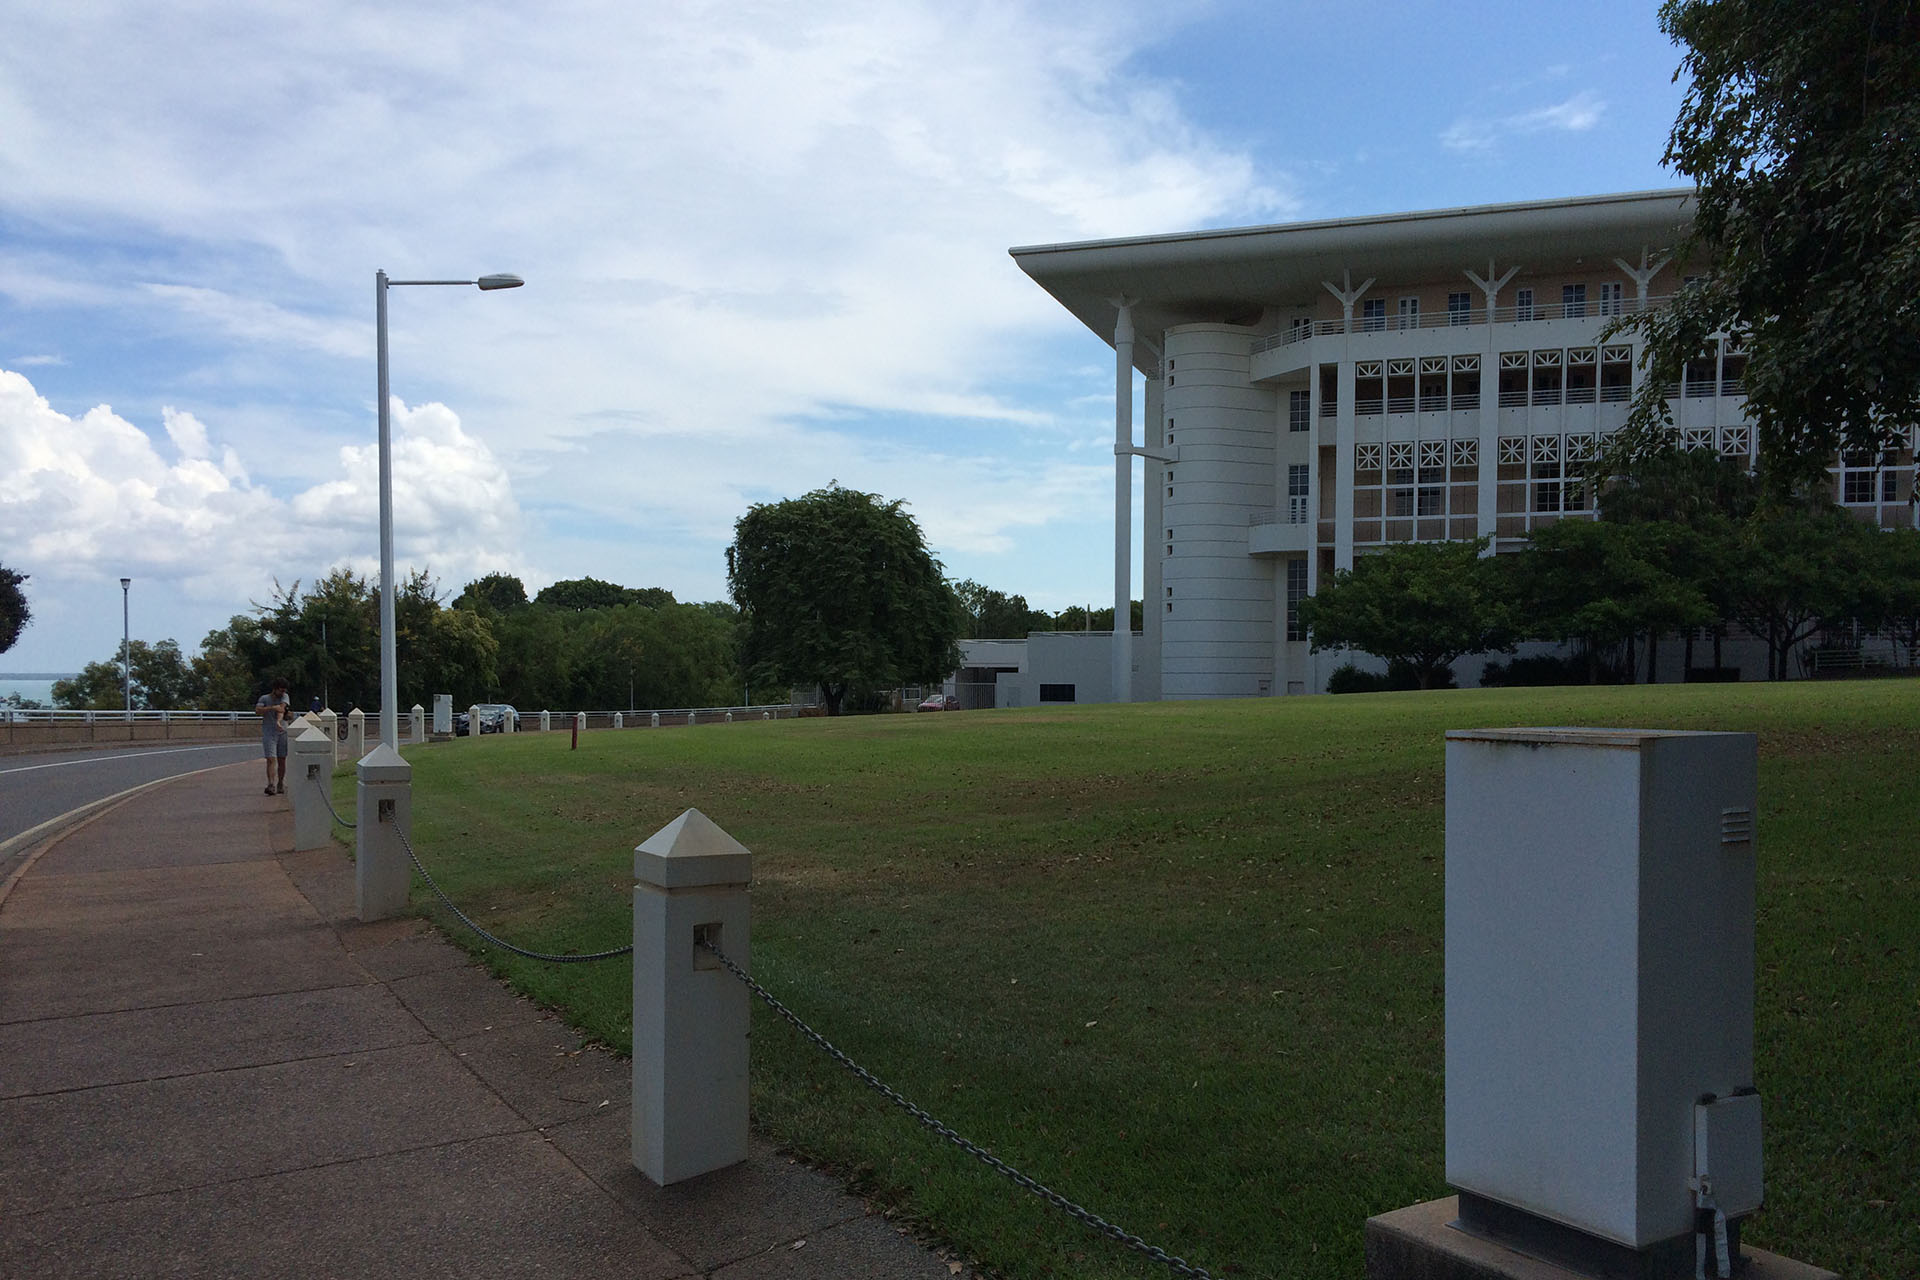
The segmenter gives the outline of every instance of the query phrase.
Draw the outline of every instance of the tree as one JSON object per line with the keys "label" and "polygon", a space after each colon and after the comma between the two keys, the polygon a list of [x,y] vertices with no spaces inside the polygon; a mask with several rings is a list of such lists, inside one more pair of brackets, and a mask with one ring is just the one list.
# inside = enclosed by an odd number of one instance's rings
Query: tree
{"label": "tree", "polygon": [[1880,620],[1894,640],[1904,648],[1908,666],[1920,665],[1920,529],[1888,530],[1868,544],[1873,561],[1873,570],[1882,585]]}
{"label": "tree", "polygon": [[1652,680],[1659,635],[1710,624],[1719,617],[1706,593],[1709,559],[1702,535],[1684,525],[1663,521],[1636,523],[1565,521],[1534,531],[1527,549],[1510,559],[1518,616],[1526,619],[1526,632],[1535,638],[1579,642],[1588,656],[1589,682],[1597,681],[1603,654],[1624,650],[1622,667],[1631,680],[1635,667],[1631,645],[1637,636],[1648,636],[1648,673]]}
{"label": "tree", "polygon": [[[151,645],[138,639],[131,642],[131,707],[140,710],[178,710],[198,707],[202,686],[194,668],[186,662],[176,640],[166,639]],[[88,663],[74,679],[55,682],[51,693],[56,706],[70,709],[121,710],[128,702],[126,658],[130,647],[123,641],[112,660]]]}
{"label": "tree", "polygon": [[1634,410],[1634,435],[1643,445],[1664,435],[1667,384],[1721,332],[1742,332],[1747,352],[1746,407],[1758,430],[1763,478],[1780,493],[1821,478],[1840,450],[1877,457],[1920,413],[1920,234],[1916,234],[1915,194],[1920,174],[1920,7],[1910,0],[1797,4],[1790,0],[1666,0],[1661,27],[1685,48],[1680,73],[1691,78],[1663,159],[1698,185],[1695,221],[1679,255],[1711,272],[1675,297],[1673,305],[1630,321],[1646,334],[1648,374]]}
{"label": "tree", "polygon": [[1379,553],[1359,558],[1351,571],[1339,571],[1300,607],[1315,651],[1337,647],[1358,648],[1383,659],[1407,663],[1417,674],[1420,689],[1430,689],[1457,658],[1470,654],[1511,648],[1511,611],[1496,562],[1482,556],[1488,540],[1396,544]]}
{"label": "tree", "polygon": [[1044,612],[1032,609],[1023,595],[1009,595],[967,579],[952,585],[968,616],[967,637],[971,639],[1025,637],[1031,630],[1052,630],[1052,617]]}
{"label": "tree", "polygon": [[30,577],[0,565],[0,654],[13,647],[22,631],[31,619],[31,612],[21,585]]}
{"label": "tree", "polygon": [[533,604],[559,609],[576,611],[609,608],[630,604],[637,604],[649,607],[661,607],[675,602],[671,591],[658,587],[634,589],[588,577],[553,583],[535,596]]}
{"label": "tree", "polygon": [[454,601],[453,607],[485,613],[505,614],[527,606],[529,602],[524,585],[518,577],[500,572],[495,572],[468,583]]}
{"label": "tree", "polygon": [[1758,512],[1739,527],[1739,563],[1731,585],[1731,617],[1755,636],[1766,640],[1769,652],[1769,680],[1786,680],[1793,651],[1821,628],[1878,612],[1878,605],[1869,598],[1872,581],[1869,569],[1873,541],[1886,535],[1835,508],[1813,513],[1798,508],[1769,508]]}
{"label": "tree", "polygon": [[727,550],[729,587],[745,621],[744,658],[755,683],[819,686],[831,715],[837,715],[848,691],[939,680],[959,667],[958,639],[965,628],[965,613],[903,504],[834,485],[795,499],[756,505],[736,521],[734,542]]}

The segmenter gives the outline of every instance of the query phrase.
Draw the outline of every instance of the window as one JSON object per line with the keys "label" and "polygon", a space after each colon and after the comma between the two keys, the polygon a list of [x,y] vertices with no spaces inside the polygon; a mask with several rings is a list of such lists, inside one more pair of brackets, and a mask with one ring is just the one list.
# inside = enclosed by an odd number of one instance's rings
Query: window
{"label": "window", "polygon": [[1377,331],[1385,328],[1385,299],[1369,299],[1362,302],[1361,330],[1366,331]]}
{"label": "window", "polygon": [[1288,524],[1306,524],[1310,518],[1309,501],[1310,468],[1307,464],[1290,464],[1288,468]]}
{"label": "window", "polygon": [[1301,557],[1287,561],[1286,604],[1286,638],[1290,641],[1303,641],[1308,637],[1300,615],[1300,602],[1306,598],[1308,582],[1307,561]]}
{"label": "window", "polygon": [[1471,322],[1472,300],[1468,292],[1449,292],[1447,303],[1448,321],[1449,325],[1465,325]]}
{"label": "window", "polygon": [[1624,312],[1623,285],[1618,282],[1606,282],[1599,285],[1598,315],[1620,315]]}
{"label": "window", "polygon": [[1417,515],[1422,516],[1442,516],[1446,514],[1446,499],[1444,486],[1432,485],[1422,485],[1417,492]]}
{"label": "window", "polygon": [[1516,291],[1515,320],[1520,321],[1531,321],[1535,319],[1535,307],[1534,290],[1530,288],[1521,288]]}
{"label": "window", "polygon": [[1875,500],[1875,472],[1868,470],[1849,470],[1844,473],[1842,501],[1847,504],[1872,504]]}
{"label": "window", "polygon": [[1289,392],[1288,405],[1288,423],[1290,432],[1304,432],[1310,429],[1310,399],[1308,390],[1294,390]]}
{"label": "window", "polygon": [[1562,315],[1569,318],[1583,317],[1586,313],[1586,284],[1568,284],[1563,286],[1562,295]]}
{"label": "window", "polygon": [[1892,503],[1900,501],[1898,493],[1899,487],[1899,477],[1893,472],[1889,471],[1882,474],[1882,485],[1881,502],[1886,503]]}
{"label": "window", "polygon": [[1417,296],[1405,296],[1398,299],[1397,327],[1402,330],[1419,328],[1420,301]]}
{"label": "window", "polygon": [[1046,684],[1039,685],[1039,702],[1071,703],[1075,701],[1075,684]]}

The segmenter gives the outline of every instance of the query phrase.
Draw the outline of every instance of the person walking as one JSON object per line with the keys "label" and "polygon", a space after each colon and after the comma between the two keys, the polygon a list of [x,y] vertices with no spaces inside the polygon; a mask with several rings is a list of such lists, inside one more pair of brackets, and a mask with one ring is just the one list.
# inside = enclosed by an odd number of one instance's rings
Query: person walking
{"label": "person walking", "polygon": [[257,700],[255,710],[262,720],[262,745],[266,771],[265,795],[285,794],[285,776],[289,743],[286,725],[291,717],[291,701],[288,691],[288,682],[283,678],[274,678],[269,691]]}

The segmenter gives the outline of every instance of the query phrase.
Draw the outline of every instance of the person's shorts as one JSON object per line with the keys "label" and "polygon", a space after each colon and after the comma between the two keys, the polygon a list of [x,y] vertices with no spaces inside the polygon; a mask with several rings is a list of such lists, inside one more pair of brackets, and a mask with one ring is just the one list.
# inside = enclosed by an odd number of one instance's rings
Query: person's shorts
{"label": "person's shorts", "polygon": [[270,759],[278,758],[283,759],[289,755],[289,735],[284,732],[277,732],[272,734],[263,735],[263,757]]}

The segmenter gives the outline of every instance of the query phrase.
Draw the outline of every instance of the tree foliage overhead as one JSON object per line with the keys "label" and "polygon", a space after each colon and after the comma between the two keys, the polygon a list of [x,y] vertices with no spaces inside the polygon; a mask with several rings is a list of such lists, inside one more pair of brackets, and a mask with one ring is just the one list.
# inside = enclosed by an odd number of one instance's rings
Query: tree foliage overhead
{"label": "tree foliage overhead", "polygon": [[507,613],[527,606],[529,602],[523,582],[516,576],[500,572],[495,572],[468,583],[454,601],[454,607],[478,612]]}
{"label": "tree foliage overhead", "polygon": [[1677,295],[1672,306],[1635,319],[1646,335],[1649,373],[1635,410],[1635,439],[1657,439],[1668,416],[1664,387],[1721,332],[1745,332],[1747,410],[1759,433],[1762,469],[1770,488],[1785,492],[1822,473],[1840,450],[1876,456],[1920,419],[1920,5],[1915,0],[1666,0],[1661,27],[1685,48],[1681,71],[1690,81],[1663,160],[1698,185],[1697,213],[1682,258],[1706,264],[1711,274]]}
{"label": "tree foliage overhead", "polygon": [[22,587],[28,576],[0,565],[0,653],[4,653],[12,647],[31,618],[31,612]]}
{"label": "tree foliage overhead", "polygon": [[555,582],[538,593],[533,600],[534,605],[573,611],[611,608],[633,604],[651,607],[660,607],[675,603],[672,593],[662,588],[631,588],[589,577]]}
{"label": "tree foliage overhead", "polygon": [[833,715],[849,692],[941,679],[959,666],[958,641],[968,617],[903,504],[834,485],[795,499],[756,505],[736,521],[734,542],[727,551],[729,588],[744,618],[743,657],[756,682],[819,686]]}

